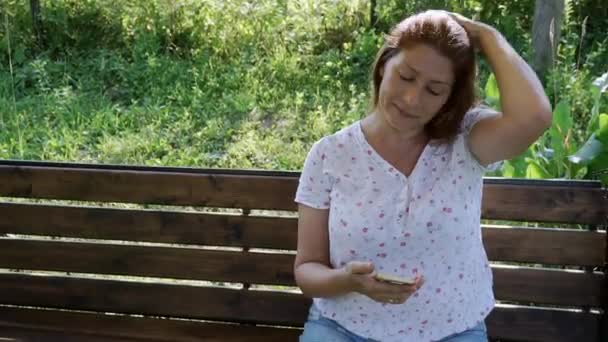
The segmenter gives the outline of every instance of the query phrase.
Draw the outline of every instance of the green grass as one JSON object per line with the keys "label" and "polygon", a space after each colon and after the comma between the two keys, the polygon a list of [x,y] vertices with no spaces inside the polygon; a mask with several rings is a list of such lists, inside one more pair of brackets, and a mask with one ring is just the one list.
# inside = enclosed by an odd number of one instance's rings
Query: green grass
{"label": "green grass", "polygon": [[[295,2],[282,0],[248,1],[183,1],[155,0],[144,6],[125,1],[92,0],[83,2],[74,0],[42,1],[47,43],[41,50],[32,38],[27,2],[6,0],[10,13],[1,13],[5,23],[0,33],[0,158],[104,163],[296,170],[300,168],[308,150],[314,141],[366,115],[369,98],[369,72],[374,56],[382,41],[382,33],[370,28],[368,23],[369,1],[304,0]],[[588,103],[588,85],[602,66],[600,62],[608,54],[601,44],[592,45],[593,51],[580,64],[591,67],[566,78],[563,71],[573,72],[576,36],[567,34],[557,76],[552,81],[574,99],[577,119],[584,120]],[[444,5],[471,14],[481,5],[481,1],[413,1],[406,4],[392,0],[379,5],[380,29],[388,28],[395,20],[421,8]],[[523,54],[530,50],[526,24],[513,26],[504,13],[513,18],[530,6],[531,0],[517,0],[511,12],[503,8],[481,12],[494,18]],[[488,74],[487,67],[483,66],[480,72],[483,85]],[[9,67],[9,51],[13,71]]]}

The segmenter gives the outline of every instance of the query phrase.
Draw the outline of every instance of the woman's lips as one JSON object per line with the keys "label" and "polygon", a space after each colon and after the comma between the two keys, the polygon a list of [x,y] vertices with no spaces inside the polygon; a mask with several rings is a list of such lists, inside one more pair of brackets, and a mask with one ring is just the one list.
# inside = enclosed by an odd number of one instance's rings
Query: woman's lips
{"label": "woman's lips", "polygon": [[417,118],[417,117],[401,109],[398,105],[394,105],[397,109],[400,115],[405,117],[412,118]]}

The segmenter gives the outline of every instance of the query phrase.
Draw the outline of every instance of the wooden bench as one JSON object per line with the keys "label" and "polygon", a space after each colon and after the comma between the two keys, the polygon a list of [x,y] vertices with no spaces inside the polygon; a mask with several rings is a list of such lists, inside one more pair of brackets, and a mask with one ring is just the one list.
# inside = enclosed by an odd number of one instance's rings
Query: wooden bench
{"label": "wooden bench", "polygon": [[[0,161],[0,340],[47,341],[297,341],[311,301],[296,291],[292,270],[297,230],[296,206],[293,200],[299,173],[282,172],[110,166],[33,162]],[[608,341],[606,316],[608,291],[606,275],[607,245],[605,228],[608,212],[607,192],[596,182],[487,179],[484,185],[483,218],[501,221],[512,228],[484,224],[483,238],[493,268],[498,305],[487,320],[491,339],[503,341]],[[554,223],[554,228],[531,228],[511,221]]]}

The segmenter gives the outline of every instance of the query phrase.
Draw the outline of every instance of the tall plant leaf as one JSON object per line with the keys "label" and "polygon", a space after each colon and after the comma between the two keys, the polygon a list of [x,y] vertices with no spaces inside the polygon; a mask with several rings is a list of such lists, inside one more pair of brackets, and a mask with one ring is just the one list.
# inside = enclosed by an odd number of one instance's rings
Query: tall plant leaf
{"label": "tall plant leaf", "polygon": [[493,108],[499,110],[500,110],[500,95],[498,85],[494,74],[492,73],[489,77],[486,83],[485,88],[485,102]]}
{"label": "tall plant leaf", "polygon": [[570,149],[570,132],[573,122],[570,112],[570,107],[568,103],[564,101],[560,101],[556,106],[553,113],[553,121],[549,132],[551,139],[551,146],[554,152],[552,160],[554,161],[557,174],[561,175],[563,171],[563,162]]}
{"label": "tall plant leaf", "polygon": [[595,134],[592,134],[590,138],[587,141],[574,155],[570,155],[568,158],[571,162],[577,164],[588,165],[600,154],[603,149],[603,144],[597,138]]}
{"label": "tall plant leaf", "polygon": [[599,127],[597,133],[596,131],[597,139],[600,141],[606,146],[608,146],[608,114],[602,113],[599,117]]}
{"label": "tall plant leaf", "polygon": [[541,166],[535,161],[531,161],[528,165],[526,171],[526,178],[541,179],[546,178],[550,178],[549,173]]}

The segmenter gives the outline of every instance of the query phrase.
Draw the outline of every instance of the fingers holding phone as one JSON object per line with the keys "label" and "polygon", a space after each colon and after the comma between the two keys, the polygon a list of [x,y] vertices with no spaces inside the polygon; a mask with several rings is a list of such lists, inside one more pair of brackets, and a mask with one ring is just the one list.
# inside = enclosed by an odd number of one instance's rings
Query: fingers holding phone
{"label": "fingers holding phone", "polygon": [[390,286],[396,286],[404,291],[395,296],[391,295],[386,297],[382,296],[381,300],[383,303],[396,304],[402,304],[421,287],[424,282],[424,278],[421,276],[417,276],[412,278],[382,273],[377,273],[373,276],[378,282],[386,284]]}
{"label": "fingers holding phone", "polygon": [[373,264],[369,263],[351,262],[346,265],[345,269],[349,274],[354,285],[355,291],[365,295],[370,298],[378,302],[388,304],[402,304],[424,284],[424,279],[421,275],[414,278],[407,278],[375,272]]}

